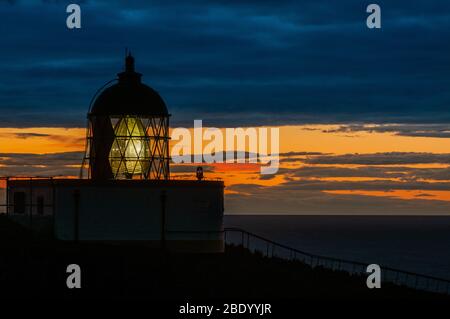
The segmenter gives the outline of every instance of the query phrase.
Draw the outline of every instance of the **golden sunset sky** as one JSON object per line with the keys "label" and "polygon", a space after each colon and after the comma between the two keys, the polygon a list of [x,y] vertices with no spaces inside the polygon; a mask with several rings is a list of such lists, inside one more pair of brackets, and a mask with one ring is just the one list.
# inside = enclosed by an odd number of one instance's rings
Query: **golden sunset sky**
{"label": "golden sunset sky", "polygon": [[[434,126],[413,127],[406,125],[387,124],[383,125],[301,125],[280,127],[280,169],[276,175],[261,175],[259,164],[204,164],[206,178],[222,178],[226,185],[226,209],[227,213],[344,214],[445,214],[450,206],[450,154],[450,138],[436,137],[433,133]],[[25,175],[48,176],[57,175],[77,177],[84,149],[85,128],[0,128],[0,175]],[[196,164],[172,164],[172,178],[193,178]],[[178,141],[171,141],[172,146]],[[440,134],[446,133],[439,129]]]}

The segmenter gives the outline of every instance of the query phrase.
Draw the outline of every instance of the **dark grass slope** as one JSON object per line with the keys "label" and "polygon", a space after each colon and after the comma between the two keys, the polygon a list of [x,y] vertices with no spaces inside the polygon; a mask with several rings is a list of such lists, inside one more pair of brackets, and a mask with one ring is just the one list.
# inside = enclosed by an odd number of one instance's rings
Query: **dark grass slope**
{"label": "dark grass slope", "polygon": [[[177,300],[181,301],[194,300],[244,300],[337,299],[443,299],[448,298],[441,295],[416,291],[407,288],[384,284],[381,289],[371,290],[365,286],[366,277],[352,277],[347,274],[319,268],[312,269],[299,262],[291,262],[274,258],[270,259],[251,253],[239,247],[228,246],[225,254],[182,254],[168,253],[136,245],[83,244],[60,242],[37,235],[31,235],[28,231],[0,216],[0,293],[1,297],[18,298],[139,298],[157,300]],[[66,266],[73,263],[80,264],[82,271],[82,289],[69,290],[66,286]]]}

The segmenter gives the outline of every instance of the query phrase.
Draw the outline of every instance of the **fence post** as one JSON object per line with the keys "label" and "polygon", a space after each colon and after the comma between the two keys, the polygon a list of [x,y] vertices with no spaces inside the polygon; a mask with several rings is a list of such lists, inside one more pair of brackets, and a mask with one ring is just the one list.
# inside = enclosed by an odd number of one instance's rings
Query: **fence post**
{"label": "fence post", "polygon": [[73,193],[74,203],[74,215],[73,223],[74,241],[77,242],[79,241],[79,228],[80,202],[80,192],[77,188]]}
{"label": "fence post", "polygon": [[166,190],[162,190],[161,195],[160,193],[161,209],[160,216],[161,220],[160,227],[160,234],[161,248],[165,253],[166,247],[166,208],[167,194]]}
{"label": "fence post", "polygon": [[32,214],[33,204],[32,195],[33,197],[32,190],[33,186],[32,182],[32,178],[30,178],[29,181],[30,200],[29,218],[30,229],[32,233],[33,223]]}
{"label": "fence post", "polygon": [[6,213],[8,217],[9,215],[9,185],[8,187],[9,181],[9,177],[6,177],[6,188],[5,186],[6,192]]}

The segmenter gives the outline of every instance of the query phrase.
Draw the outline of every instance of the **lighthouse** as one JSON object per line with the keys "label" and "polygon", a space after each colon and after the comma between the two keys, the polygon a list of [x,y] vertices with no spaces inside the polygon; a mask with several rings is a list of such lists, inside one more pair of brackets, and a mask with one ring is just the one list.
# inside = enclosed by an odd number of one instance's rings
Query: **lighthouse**
{"label": "lighthouse", "polygon": [[142,82],[142,74],[135,71],[135,58],[130,53],[125,56],[124,68],[116,78],[97,90],[89,107],[87,117],[86,148],[80,171],[87,167],[87,174],[80,174],[80,178],[28,178],[8,177],[7,182],[7,214],[13,220],[34,230],[50,232],[58,240],[112,242],[118,243],[137,242],[153,247],[189,252],[222,252],[224,248],[223,234],[224,182],[219,180],[197,179],[194,173],[191,180],[176,180],[170,178],[169,133],[169,114],[167,105],[157,91]]}
{"label": "lighthouse", "polygon": [[87,149],[85,161],[89,162],[89,176],[93,179],[157,179],[169,179],[169,114],[165,103],[159,94],[153,89],[141,82],[142,75],[136,72],[134,57],[129,53],[125,59],[125,70],[119,74],[116,83],[103,90],[96,96],[88,115],[88,128]]}

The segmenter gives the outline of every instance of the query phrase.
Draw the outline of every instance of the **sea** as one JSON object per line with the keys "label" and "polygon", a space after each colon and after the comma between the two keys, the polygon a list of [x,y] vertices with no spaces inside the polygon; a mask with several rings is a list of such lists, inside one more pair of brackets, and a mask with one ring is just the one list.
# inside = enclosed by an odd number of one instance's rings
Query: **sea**
{"label": "sea", "polygon": [[224,220],[225,227],[237,227],[274,241],[309,253],[384,266],[450,280],[450,216],[328,216],[244,215],[225,215]]}

